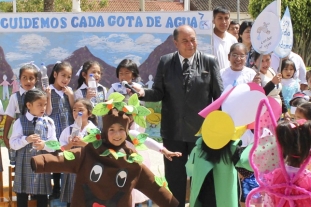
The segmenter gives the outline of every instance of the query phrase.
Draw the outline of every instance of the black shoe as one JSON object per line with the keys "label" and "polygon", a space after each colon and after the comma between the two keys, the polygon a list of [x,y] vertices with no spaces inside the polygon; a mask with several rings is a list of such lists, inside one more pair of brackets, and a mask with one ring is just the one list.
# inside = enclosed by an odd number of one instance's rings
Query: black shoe
{"label": "black shoe", "polygon": [[55,199],[59,199],[60,195],[60,192],[53,192],[53,194],[49,196],[49,198],[50,200]]}

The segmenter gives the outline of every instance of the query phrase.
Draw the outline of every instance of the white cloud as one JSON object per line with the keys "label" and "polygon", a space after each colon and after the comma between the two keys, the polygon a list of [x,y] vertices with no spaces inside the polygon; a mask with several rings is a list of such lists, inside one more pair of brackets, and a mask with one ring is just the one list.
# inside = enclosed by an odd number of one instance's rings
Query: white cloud
{"label": "white cloud", "polygon": [[199,50],[206,53],[212,53],[212,45],[207,42],[207,38],[206,40],[205,38],[201,36],[197,36],[197,50]]}
{"label": "white cloud", "polygon": [[161,39],[156,39],[153,35],[149,34],[144,34],[135,39],[131,38],[128,34],[111,34],[107,37],[101,37],[94,35],[88,38],[83,39],[78,42],[77,47],[81,47],[88,46],[93,47],[93,49],[97,49],[102,50],[102,49],[109,50],[112,52],[142,52],[140,53],[150,52],[157,46],[162,43]]}
{"label": "white cloud", "polygon": [[49,51],[46,55],[46,57],[47,59],[62,60],[72,55],[71,54],[68,50],[67,50],[63,48],[59,47],[55,48],[54,48]]}
{"label": "white cloud", "polygon": [[19,45],[16,47],[20,50],[27,53],[40,53],[45,50],[45,47],[50,45],[50,41],[45,37],[35,34],[28,34],[26,35],[22,35],[20,39],[18,41]]}
{"label": "white cloud", "polygon": [[28,54],[25,54],[13,52],[8,52],[7,54],[6,52],[5,58],[6,56],[6,60],[11,61],[21,60],[30,59],[32,58],[32,55]]}
{"label": "white cloud", "polygon": [[124,59],[130,59],[134,61],[137,65],[138,66],[141,64],[140,61],[142,58],[142,57],[130,54],[131,55],[127,55],[121,58],[115,59],[114,63],[117,65]]}

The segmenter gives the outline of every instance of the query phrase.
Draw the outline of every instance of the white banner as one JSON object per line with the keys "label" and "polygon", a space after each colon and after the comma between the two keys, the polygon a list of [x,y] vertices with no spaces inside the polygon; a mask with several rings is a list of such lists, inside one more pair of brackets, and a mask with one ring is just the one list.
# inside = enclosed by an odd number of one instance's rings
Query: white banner
{"label": "white banner", "polygon": [[173,29],[181,25],[187,24],[194,28],[198,34],[212,34],[212,12],[205,11],[199,12],[151,12],[129,13],[10,13],[12,14],[4,13],[0,14],[0,31],[3,32],[74,32],[78,31],[87,32],[126,32],[135,33],[145,31],[143,32],[156,33],[172,33]]}

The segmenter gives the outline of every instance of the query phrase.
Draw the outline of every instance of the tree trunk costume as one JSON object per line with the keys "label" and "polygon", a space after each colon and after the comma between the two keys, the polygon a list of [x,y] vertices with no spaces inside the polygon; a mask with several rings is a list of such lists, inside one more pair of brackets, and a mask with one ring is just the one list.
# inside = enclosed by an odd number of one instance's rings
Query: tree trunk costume
{"label": "tree trunk costume", "polygon": [[[150,170],[142,164],[138,154],[134,153],[132,149],[128,148],[124,142],[119,146],[115,146],[109,143],[107,135],[109,127],[115,123],[121,124],[127,131],[128,127],[128,119],[122,116],[108,115],[103,117],[103,131],[101,135],[97,134],[95,142],[89,143],[86,147],[74,149],[63,153],[72,153],[75,159],[69,160],[65,156],[45,155],[40,155],[33,158],[31,162],[32,168],[36,173],[51,172],[56,172],[77,173],[76,182],[71,204],[71,206],[78,207],[131,207],[132,204],[131,191],[135,188],[141,191],[161,207],[174,207],[178,206],[178,202],[167,188],[167,183],[163,180],[154,176]],[[159,185],[159,181],[163,181],[163,185]]]}

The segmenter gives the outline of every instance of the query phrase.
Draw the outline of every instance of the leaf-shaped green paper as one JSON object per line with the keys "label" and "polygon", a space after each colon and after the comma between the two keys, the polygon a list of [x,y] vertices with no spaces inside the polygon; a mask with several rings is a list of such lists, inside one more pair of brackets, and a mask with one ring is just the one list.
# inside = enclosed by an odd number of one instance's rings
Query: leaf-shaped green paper
{"label": "leaf-shaped green paper", "polygon": [[133,114],[137,115],[138,113],[138,111],[136,107],[134,105],[133,108],[132,112],[128,112],[128,114],[132,114],[135,115]]}
{"label": "leaf-shaped green paper", "polygon": [[102,140],[97,140],[93,142],[92,143],[94,148],[97,149],[102,145]]}
{"label": "leaf-shaped green paper", "polygon": [[134,121],[135,123],[143,128],[146,128],[146,121],[144,117],[142,116],[141,116],[135,115],[137,116],[133,116]]}
{"label": "leaf-shaped green paper", "polygon": [[116,153],[119,158],[122,157],[126,156],[126,154],[122,152],[118,152]]}
{"label": "leaf-shaped green paper", "polygon": [[109,150],[109,149],[105,150],[100,156],[107,156],[111,154]]}
{"label": "leaf-shaped green paper", "polygon": [[122,102],[124,100],[125,96],[117,92],[114,92],[110,94],[108,98],[108,100],[113,100],[114,104],[116,102]]}
{"label": "leaf-shaped green paper", "polygon": [[118,159],[118,157],[117,153],[113,150],[109,149],[110,152],[112,156],[116,159]]}
{"label": "leaf-shaped green paper", "polygon": [[88,143],[92,142],[97,141],[96,135],[100,135],[101,133],[99,129],[97,128],[90,128],[92,129],[88,129],[87,131],[89,134],[82,138],[83,141]]}
{"label": "leaf-shaped green paper", "polygon": [[111,109],[108,109],[106,104],[102,103],[98,103],[100,104],[96,104],[92,111],[92,115],[93,114],[97,116],[101,116],[106,115],[109,111]]}
{"label": "leaf-shaped green paper", "polygon": [[72,152],[68,151],[64,150],[66,151],[63,151],[63,156],[64,154],[65,159],[70,160],[74,160],[75,158],[74,154]]}
{"label": "leaf-shaped green paper", "polygon": [[140,133],[142,134],[138,134],[136,137],[130,136],[130,137],[134,145],[137,150],[144,150],[148,149],[144,143],[148,136],[148,134],[144,133]]}
{"label": "leaf-shaped green paper", "polygon": [[168,183],[165,177],[163,177],[155,176],[155,181],[159,186],[164,187],[170,192],[171,192],[168,187]]}
{"label": "leaf-shaped green paper", "polygon": [[122,111],[123,110],[123,106],[127,104],[124,102],[116,102],[115,104],[114,102],[114,106],[118,111]]}
{"label": "leaf-shaped green paper", "polygon": [[132,114],[134,110],[134,107],[130,105],[124,105],[123,107],[123,111],[127,113],[128,114]]}
{"label": "leaf-shaped green paper", "polygon": [[137,107],[135,106],[139,106],[140,103],[138,97],[136,93],[132,95],[131,95],[129,99],[128,100],[128,105],[131,105]]}
{"label": "leaf-shaped green paper", "polygon": [[137,162],[135,163],[141,164],[143,161],[143,157],[141,155],[136,153],[132,153],[129,157],[127,161],[130,163]]}
{"label": "leaf-shaped green paper", "polygon": [[61,147],[59,142],[57,141],[53,141],[49,140],[51,141],[46,141],[45,144],[48,148],[55,150],[59,150],[60,148]]}
{"label": "leaf-shaped green paper", "polygon": [[150,110],[143,106],[137,106],[136,109],[137,107],[138,115],[141,116],[147,116],[152,113],[151,112]]}

